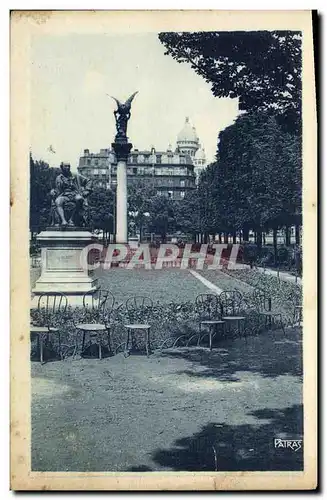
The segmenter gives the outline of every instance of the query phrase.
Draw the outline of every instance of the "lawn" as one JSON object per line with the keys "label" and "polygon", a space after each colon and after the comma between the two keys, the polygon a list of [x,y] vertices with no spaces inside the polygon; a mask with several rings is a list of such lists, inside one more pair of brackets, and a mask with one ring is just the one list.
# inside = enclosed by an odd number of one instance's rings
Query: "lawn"
{"label": "lawn", "polygon": [[126,299],[134,295],[144,295],[152,298],[153,302],[168,303],[172,302],[181,303],[195,301],[196,296],[201,293],[208,293],[208,288],[199,281],[187,270],[182,270],[170,268],[159,270],[154,270],[113,268],[108,270],[99,269],[96,274],[99,279],[99,285],[110,290],[115,295],[117,302],[125,302]]}

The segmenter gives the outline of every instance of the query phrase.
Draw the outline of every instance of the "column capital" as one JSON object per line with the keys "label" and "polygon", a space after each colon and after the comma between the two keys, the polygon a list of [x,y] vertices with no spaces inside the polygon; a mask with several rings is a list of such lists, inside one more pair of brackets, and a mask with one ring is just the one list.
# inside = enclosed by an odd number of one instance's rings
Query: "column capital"
{"label": "column capital", "polygon": [[117,142],[112,143],[112,147],[116,155],[117,161],[123,161],[127,162],[128,157],[132,148],[132,144],[127,142],[119,142],[115,141]]}

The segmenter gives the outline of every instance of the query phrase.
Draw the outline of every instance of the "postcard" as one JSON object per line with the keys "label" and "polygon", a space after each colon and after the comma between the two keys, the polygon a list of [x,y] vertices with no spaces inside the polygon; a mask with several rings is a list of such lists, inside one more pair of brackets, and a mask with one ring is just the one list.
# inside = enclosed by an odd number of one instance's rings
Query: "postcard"
{"label": "postcard", "polygon": [[314,490],[317,486],[317,128],[312,11],[15,11],[11,17],[11,490],[209,490]]}

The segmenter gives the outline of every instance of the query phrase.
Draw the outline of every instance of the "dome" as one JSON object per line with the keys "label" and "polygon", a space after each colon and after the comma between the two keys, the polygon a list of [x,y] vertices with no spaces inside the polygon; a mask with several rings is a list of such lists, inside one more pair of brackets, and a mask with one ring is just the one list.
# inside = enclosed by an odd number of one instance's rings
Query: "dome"
{"label": "dome", "polygon": [[195,155],[195,159],[200,160],[206,160],[206,157],[204,148],[202,148],[198,150]]}
{"label": "dome", "polygon": [[185,123],[183,128],[180,132],[177,137],[177,143],[181,143],[188,142],[198,143],[199,139],[196,133],[195,127],[192,127],[189,121],[189,117],[186,117]]}

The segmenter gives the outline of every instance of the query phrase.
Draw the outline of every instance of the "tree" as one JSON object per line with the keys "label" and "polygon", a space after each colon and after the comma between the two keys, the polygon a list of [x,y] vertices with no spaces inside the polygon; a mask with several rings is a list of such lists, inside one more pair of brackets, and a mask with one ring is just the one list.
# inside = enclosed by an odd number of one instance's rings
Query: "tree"
{"label": "tree", "polygon": [[248,232],[251,228],[257,233],[257,245],[261,245],[261,232],[270,229],[276,230],[281,227],[287,227],[294,224],[299,224],[301,220],[301,142],[298,136],[285,133],[274,117],[264,113],[249,113],[238,118],[235,123],[220,133],[217,160],[200,177],[198,190],[202,214],[201,223],[205,231],[222,232],[236,236],[236,232],[242,232],[244,240],[248,240]]}
{"label": "tree", "polygon": [[147,220],[146,214],[150,213],[151,201],[153,197],[155,197],[156,193],[154,187],[150,185],[148,186],[141,182],[136,182],[128,186],[128,211],[134,214],[133,217],[133,222],[135,223],[135,227],[139,232],[141,240],[142,238],[143,230]]}
{"label": "tree", "polygon": [[167,49],[165,53],[170,55],[180,63],[187,62],[201,76],[210,84],[214,96],[220,97],[239,98],[239,110],[250,111],[271,111],[279,116],[280,122],[287,126],[290,131],[299,131],[301,123],[301,33],[294,31],[267,31],[235,32],[185,32],[181,33],[171,32],[159,34],[159,39]]}
{"label": "tree", "polygon": [[49,225],[50,209],[51,206],[50,191],[54,186],[55,179],[59,172],[59,168],[50,168],[48,164],[41,160],[36,162],[33,158],[31,153],[30,155],[30,229],[33,239],[34,233],[38,233],[43,230]]}
{"label": "tree", "polygon": [[193,235],[193,240],[196,241],[196,236],[200,231],[200,210],[199,197],[196,191],[188,191],[185,196],[182,200],[175,201],[174,205],[175,207],[174,213],[174,217],[176,222],[176,229],[184,233]]}
{"label": "tree", "polygon": [[110,239],[110,234],[113,234],[114,230],[114,216],[113,218],[114,210],[115,196],[113,191],[103,188],[95,186],[88,199],[89,207],[90,223],[92,230],[99,230],[103,231],[103,237],[104,241],[106,238]]}
{"label": "tree", "polygon": [[168,232],[172,232],[176,230],[176,206],[173,200],[164,196],[157,195],[150,199],[149,210],[150,217],[149,218],[149,227],[152,232],[160,235],[163,243],[165,244]]}

